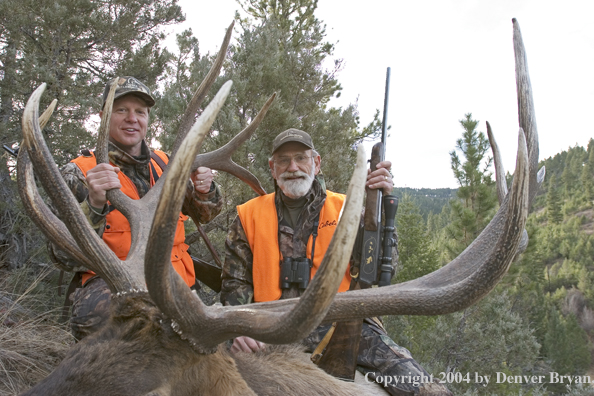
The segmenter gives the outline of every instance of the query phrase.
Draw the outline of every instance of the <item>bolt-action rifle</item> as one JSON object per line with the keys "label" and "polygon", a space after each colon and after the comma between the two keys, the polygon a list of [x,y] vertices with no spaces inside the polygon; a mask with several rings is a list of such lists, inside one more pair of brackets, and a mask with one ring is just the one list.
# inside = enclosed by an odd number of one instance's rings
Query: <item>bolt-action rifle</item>
{"label": "bolt-action rifle", "polygon": [[[359,267],[351,268],[351,274],[355,282],[351,282],[351,289],[368,288],[374,285],[385,286],[390,284],[393,270],[392,265],[392,248],[396,243],[393,238],[394,224],[398,203],[398,198],[392,195],[387,195],[382,198],[382,190],[365,188],[367,194],[365,209],[361,259]],[[312,359],[321,368],[330,374],[341,379],[350,381],[354,380],[361,333],[363,321],[359,320],[334,323],[328,333],[313,354]],[[387,131],[387,116],[390,74],[390,68],[387,69],[381,141],[375,144],[372,150],[370,168],[373,173],[377,168],[377,164],[385,160],[385,146]],[[384,213],[385,223],[382,228],[382,200]]]}
{"label": "bolt-action rifle", "polygon": [[[374,285],[385,286],[390,284],[393,270],[392,265],[392,248],[396,243],[393,238],[394,225],[398,202],[398,197],[391,195],[387,195],[382,198],[382,189],[372,189],[366,188],[366,200],[364,220],[364,229],[362,253],[358,277],[358,283],[362,289],[368,288]],[[385,146],[387,131],[387,113],[390,77],[390,67],[387,71],[381,141],[373,145],[370,163],[370,168],[373,173],[377,168],[377,164],[385,160]],[[382,200],[385,223],[382,228]],[[380,250],[383,254],[380,257]]]}

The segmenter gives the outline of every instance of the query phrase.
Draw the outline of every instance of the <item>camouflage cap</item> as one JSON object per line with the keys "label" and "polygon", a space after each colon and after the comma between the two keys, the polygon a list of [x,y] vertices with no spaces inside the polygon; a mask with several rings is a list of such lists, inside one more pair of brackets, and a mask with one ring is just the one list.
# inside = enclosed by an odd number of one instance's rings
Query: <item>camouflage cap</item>
{"label": "camouflage cap", "polygon": [[311,149],[315,149],[313,143],[311,136],[307,133],[303,131],[293,128],[291,128],[282,132],[274,139],[273,143],[272,154],[278,150],[283,144],[290,142],[297,142],[303,144]]}
{"label": "camouflage cap", "polygon": [[[126,95],[131,94],[138,96],[143,100],[149,108],[154,106],[155,102],[148,87],[134,77],[129,76],[119,77],[117,88],[115,92],[114,100]],[[111,81],[106,85],[103,95],[102,109],[104,107],[111,87]]]}

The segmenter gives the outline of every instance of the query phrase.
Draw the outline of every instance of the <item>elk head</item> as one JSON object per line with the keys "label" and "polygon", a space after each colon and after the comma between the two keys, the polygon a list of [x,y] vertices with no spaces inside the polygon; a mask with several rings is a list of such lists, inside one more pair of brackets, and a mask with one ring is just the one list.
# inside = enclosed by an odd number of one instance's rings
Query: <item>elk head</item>
{"label": "elk head", "polygon": [[[221,395],[255,395],[232,360],[218,345],[236,336],[245,335],[270,344],[284,344],[299,341],[321,322],[395,314],[433,315],[452,312],[469,306],[487,294],[506,272],[519,248],[530,202],[539,183],[536,173],[538,142],[524,49],[518,24],[513,20],[520,126],[517,163],[513,184],[494,219],[481,234],[460,256],[444,267],[419,279],[388,287],[336,294],[349,255],[352,249],[362,206],[365,175],[364,155],[360,149],[343,214],[320,269],[301,298],[235,307],[205,306],[174,271],[170,263],[174,232],[190,172],[200,164],[231,172],[248,181],[256,191],[262,192],[257,181],[231,161],[221,162],[222,152],[227,157],[256,127],[271,103],[271,98],[251,125],[223,148],[205,155],[197,155],[200,145],[230,90],[230,81],[224,85],[193,126],[188,127],[209,84],[203,83],[194,97],[183,119],[168,168],[148,194],[139,201],[131,200],[118,190],[108,191],[109,201],[128,218],[132,229],[132,245],[127,259],[122,263],[90,227],[63,180],[42,138],[41,129],[53,110],[54,102],[42,116],[38,116],[38,105],[44,86],[37,89],[30,98],[23,116],[24,143],[18,159],[19,188],[28,213],[50,239],[105,279],[113,293],[111,320],[108,326],[76,345],[55,372],[26,394],[102,394],[175,395],[198,394]],[[112,85],[100,129],[97,156],[99,162],[107,162],[107,127],[116,83]],[[58,209],[64,223],[51,213],[40,197],[34,182],[33,165],[46,191]],[[361,392],[345,389],[343,384],[308,366],[324,379],[326,385],[342,395]],[[304,371],[288,371],[282,379],[308,382]],[[311,389],[295,388],[293,395],[311,393]],[[320,386],[319,379],[312,379],[307,386]],[[265,381],[283,374],[269,372]],[[282,394],[292,394],[284,386]]]}

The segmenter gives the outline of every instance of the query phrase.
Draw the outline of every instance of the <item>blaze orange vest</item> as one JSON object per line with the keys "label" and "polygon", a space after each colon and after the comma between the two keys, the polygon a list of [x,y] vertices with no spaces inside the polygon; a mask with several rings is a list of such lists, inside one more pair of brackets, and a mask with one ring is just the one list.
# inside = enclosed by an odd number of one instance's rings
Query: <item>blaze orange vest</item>
{"label": "blaze orange vest", "polygon": [[[275,194],[271,193],[251,200],[244,204],[237,207],[239,217],[248,240],[253,256],[252,273],[253,277],[254,301],[259,302],[278,300],[282,294],[280,286],[280,264],[282,260],[278,240],[278,219],[275,204]],[[319,267],[329,245],[337,225],[339,216],[346,196],[326,190],[327,195],[324,205],[321,209],[313,261],[313,266],[311,270],[311,279]],[[339,288],[339,293],[349,289],[351,279],[348,268]],[[305,253],[311,255],[312,247],[312,238],[310,235]]]}
{"label": "blaze orange vest", "polygon": [[[109,247],[121,260],[125,260],[128,254],[131,244],[131,235],[130,224],[123,214],[115,209],[106,214],[106,224],[102,238]],[[188,217],[180,213],[177,225],[173,248],[171,255],[171,261],[175,270],[184,280],[189,287],[195,285],[195,273],[192,259],[187,252],[188,247],[185,243],[185,237],[184,222]],[[132,199],[140,199],[138,192],[134,184],[123,172],[119,172],[118,176],[122,186],[121,191]],[[94,153],[90,157],[80,156],[72,161],[80,168],[85,177],[88,171],[97,165]],[[169,159],[164,152],[160,151],[154,151],[167,165]],[[159,177],[163,171],[155,161],[151,158],[151,162]],[[82,276],[83,284],[95,274],[90,271]],[[150,172],[150,184],[152,187],[155,183],[152,172]]]}

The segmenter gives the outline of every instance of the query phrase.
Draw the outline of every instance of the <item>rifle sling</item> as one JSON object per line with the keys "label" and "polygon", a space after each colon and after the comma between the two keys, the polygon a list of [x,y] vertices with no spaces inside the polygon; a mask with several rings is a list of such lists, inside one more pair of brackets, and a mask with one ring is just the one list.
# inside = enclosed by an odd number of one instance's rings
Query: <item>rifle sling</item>
{"label": "rifle sling", "polygon": [[[162,171],[165,171],[167,165],[164,162],[155,152],[151,151],[151,158],[158,164]],[[153,175],[155,183],[158,179],[160,177],[156,176],[156,172],[151,162],[151,168],[153,172]]]}
{"label": "rifle sling", "polygon": [[318,364],[318,363],[322,356],[322,354],[324,350],[328,344],[333,334],[336,327],[336,322],[333,322],[330,328],[324,337],[315,349],[312,354],[310,358],[314,364]]}

